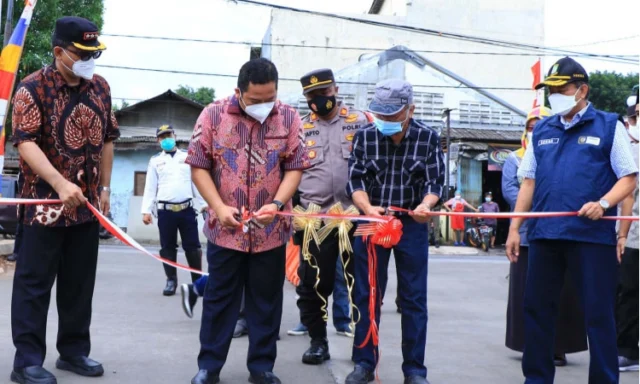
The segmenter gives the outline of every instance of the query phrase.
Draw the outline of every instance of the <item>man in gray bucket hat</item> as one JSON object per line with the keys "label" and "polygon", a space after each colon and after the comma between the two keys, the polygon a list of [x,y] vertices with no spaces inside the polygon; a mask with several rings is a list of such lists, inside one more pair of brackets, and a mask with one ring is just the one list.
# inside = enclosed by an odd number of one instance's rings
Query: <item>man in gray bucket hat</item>
{"label": "man in gray bucket hat", "polygon": [[[374,97],[368,108],[374,117],[374,122],[357,131],[353,140],[353,148],[349,162],[349,181],[346,192],[364,215],[379,216],[392,206],[410,210],[409,214],[396,213],[403,226],[401,240],[391,249],[376,246],[377,262],[377,280],[375,322],[380,323],[380,305],[387,282],[387,269],[392,249],[395,257],[398,280],[399,303],[401,307],[403,370],[405,384],[427,384],[427,370],[424,364],[427,323],[428,213],[440,198],[444,182],[445,169],[438,132],[411,118],[414,111],[412,86],[407,81],[391,79],[377,84]],[[370,293],[368,256],[367,247],[362,237],[356,237],[354,244],[354,265],[355,277],[354,302],[361,313],[356,328],[352,359],[356,364],[354,371],[346,379],[346,384],[365,384],[374,380],[374,372],[379,355],[377,347],[368,336],[371,325],[369,307]]]}

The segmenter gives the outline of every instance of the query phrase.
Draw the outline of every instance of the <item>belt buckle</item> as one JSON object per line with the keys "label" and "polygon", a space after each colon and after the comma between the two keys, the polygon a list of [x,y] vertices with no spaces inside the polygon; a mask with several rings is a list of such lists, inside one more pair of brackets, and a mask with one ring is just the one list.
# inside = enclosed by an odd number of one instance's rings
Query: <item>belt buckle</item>
{"label": "belt buckle", "polygon": [[171,211],[176,212],[180,212],[182,209],[180,205],[171,205]]}

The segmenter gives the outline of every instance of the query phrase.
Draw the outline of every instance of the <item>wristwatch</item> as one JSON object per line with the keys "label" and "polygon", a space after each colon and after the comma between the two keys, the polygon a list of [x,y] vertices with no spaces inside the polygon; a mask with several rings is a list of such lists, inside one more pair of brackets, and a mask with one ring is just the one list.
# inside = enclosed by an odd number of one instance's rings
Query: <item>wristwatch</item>
{"label": "wristwatch", "polygon": [[599,202],[600,205],[605,211],[610,208],[610,205],[608,201],[604,199],[601,199]]}
{"label": "wristwatch", "polygon": [[281,203],[283,202],[277,200],[273,200],[272,203],[276,205],[278,211],[282,211],[284,207],[284,203]]}
{"label": "wristwatch", "polygon": [[110,187],[104,186],[100,186],[100,191],[103,192],[101,191],[106,191],[110,193],[111,191]]}

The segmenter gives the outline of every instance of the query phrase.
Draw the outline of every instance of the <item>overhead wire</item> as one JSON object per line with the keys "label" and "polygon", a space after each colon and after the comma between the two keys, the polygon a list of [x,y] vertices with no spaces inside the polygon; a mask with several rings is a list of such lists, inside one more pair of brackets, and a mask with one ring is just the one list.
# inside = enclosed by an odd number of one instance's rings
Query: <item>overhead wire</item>
{"label": "overhead wire", "polygon": [[265,3],[253,0],[233,0],[234,2],[266,7],[300,13],[322,16],[382,27],[413,32],[445,38],[471,42],[488,45],[542,52],[555,53],[561,56],[566,55],[572,56],[579,55],[587,57],[599,58],[603,60],[632,64],[636,64],[640,61],[614,55],[598,54],[561,49],[533,44],[529,44],[479,37],[424,28],[407,25],[401,25],[372,20],[367,20],[355,17],[330,13],[320,12],[285,6]]}
{"label": "overhead wire", "polygon": [[[390,48],[357,47],[349,46],[313,45],[286,43],[271,43],[227,40],[191,38],[168,37],[164,36],[153,36],[107,33],[103,33],[102,36],[151,40],[157,40],[204,43],[218,44],[241,45],[251,47],[260,47],[264,46],[271,47],[286,47],[299,48],[320,49],[343,50],[368,51],[379,52],[387,50]],[[409,50],[416,53],[448,54],[471,55],[506,56],[558,56],[557,54],[547,53],[507,52],[460,51],[436,50],[414,49]],[[625,58],[635,58],[639,55],[624,55],[615,55],[616,57]],[[581,54],[573,56],[589,57],[593,58],[593,54]],[[612,56],[610,55],[603,55],[606,57]]]}

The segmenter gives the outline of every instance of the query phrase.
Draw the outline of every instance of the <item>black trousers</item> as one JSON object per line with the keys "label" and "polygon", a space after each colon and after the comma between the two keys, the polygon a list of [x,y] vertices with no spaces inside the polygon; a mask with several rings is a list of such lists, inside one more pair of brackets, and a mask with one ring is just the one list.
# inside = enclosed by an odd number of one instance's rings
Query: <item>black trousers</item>
{"label": "black trousers", "polygon": [[620,271],[616,306],[618,354],[627,358],[635,360],[639,359],[639,348],[638,348],[639,336],[639,250],[626,247],[620,267]]}
{"label": "black trousers", "polygon": [[[336,266],[338,256],[342,257],[345,264],[347,273],[353,276],[354,272],[354,264],[353,257],[349,258],[348,252],[340,255],[339,246],[339,239],[337,235],[337,230],[333,230],[319,246],[312,240],[309,246],[309,251],[313,257],[311,262],[318,266],[320,277],[316,292],[315,285],[318,271],[305,261],[301,250],[298,272],[300,282],[295,289],[299,297],[297,304],[300,311],[300,316],[302,324],[307,327],[311,338],[327,338],[327,324],[323,317],[322,305],[325,305],[328,314],[328,298],[333,292],[335,282]],[[295,235],[295,244],[302,244],[301,238],[303,234],[300,232]],[[353,237],[355,225],[350,234],[350,240],[353,247]],[[319,297],[318,293],[324,298],[325,302]],[[352,281],[347,281],[347,284],[352,284]]]}
{"label": "black trousers", "polygon": [[276,342],[279,333],[282,315],[283,295],[283,287],[285,275],[285,245],[260,253],[247,253],[220,247],[209,242],[207,246],[207,255],[209,276],[204,293],[200,335],[201,350],[197,359],[199,368],[219,373],[226,361],[235,327],[238,319],[244,288],[244,312],[248,330],[249,343],[247,365],[250,372],[254,374],[273,371],[277,352]]}
{"label": "black trousers", "polygon": [[98,236],[99,225],[96,221],[69,227],[50,228],[37,225],[24,225],[23,242],[19,251],[13,283],[11,310],[12,337],[16,350],[13,368],[21,368],[29,366],[42,366],[46,353],[46,326],[52,286],[57,280],[56,293],[57,309],[59,317],[58,324],[57,350],[62,357],[88,356],[90,352],[90,327],[92,311],[92,303],[95,281],[99,240]]}

